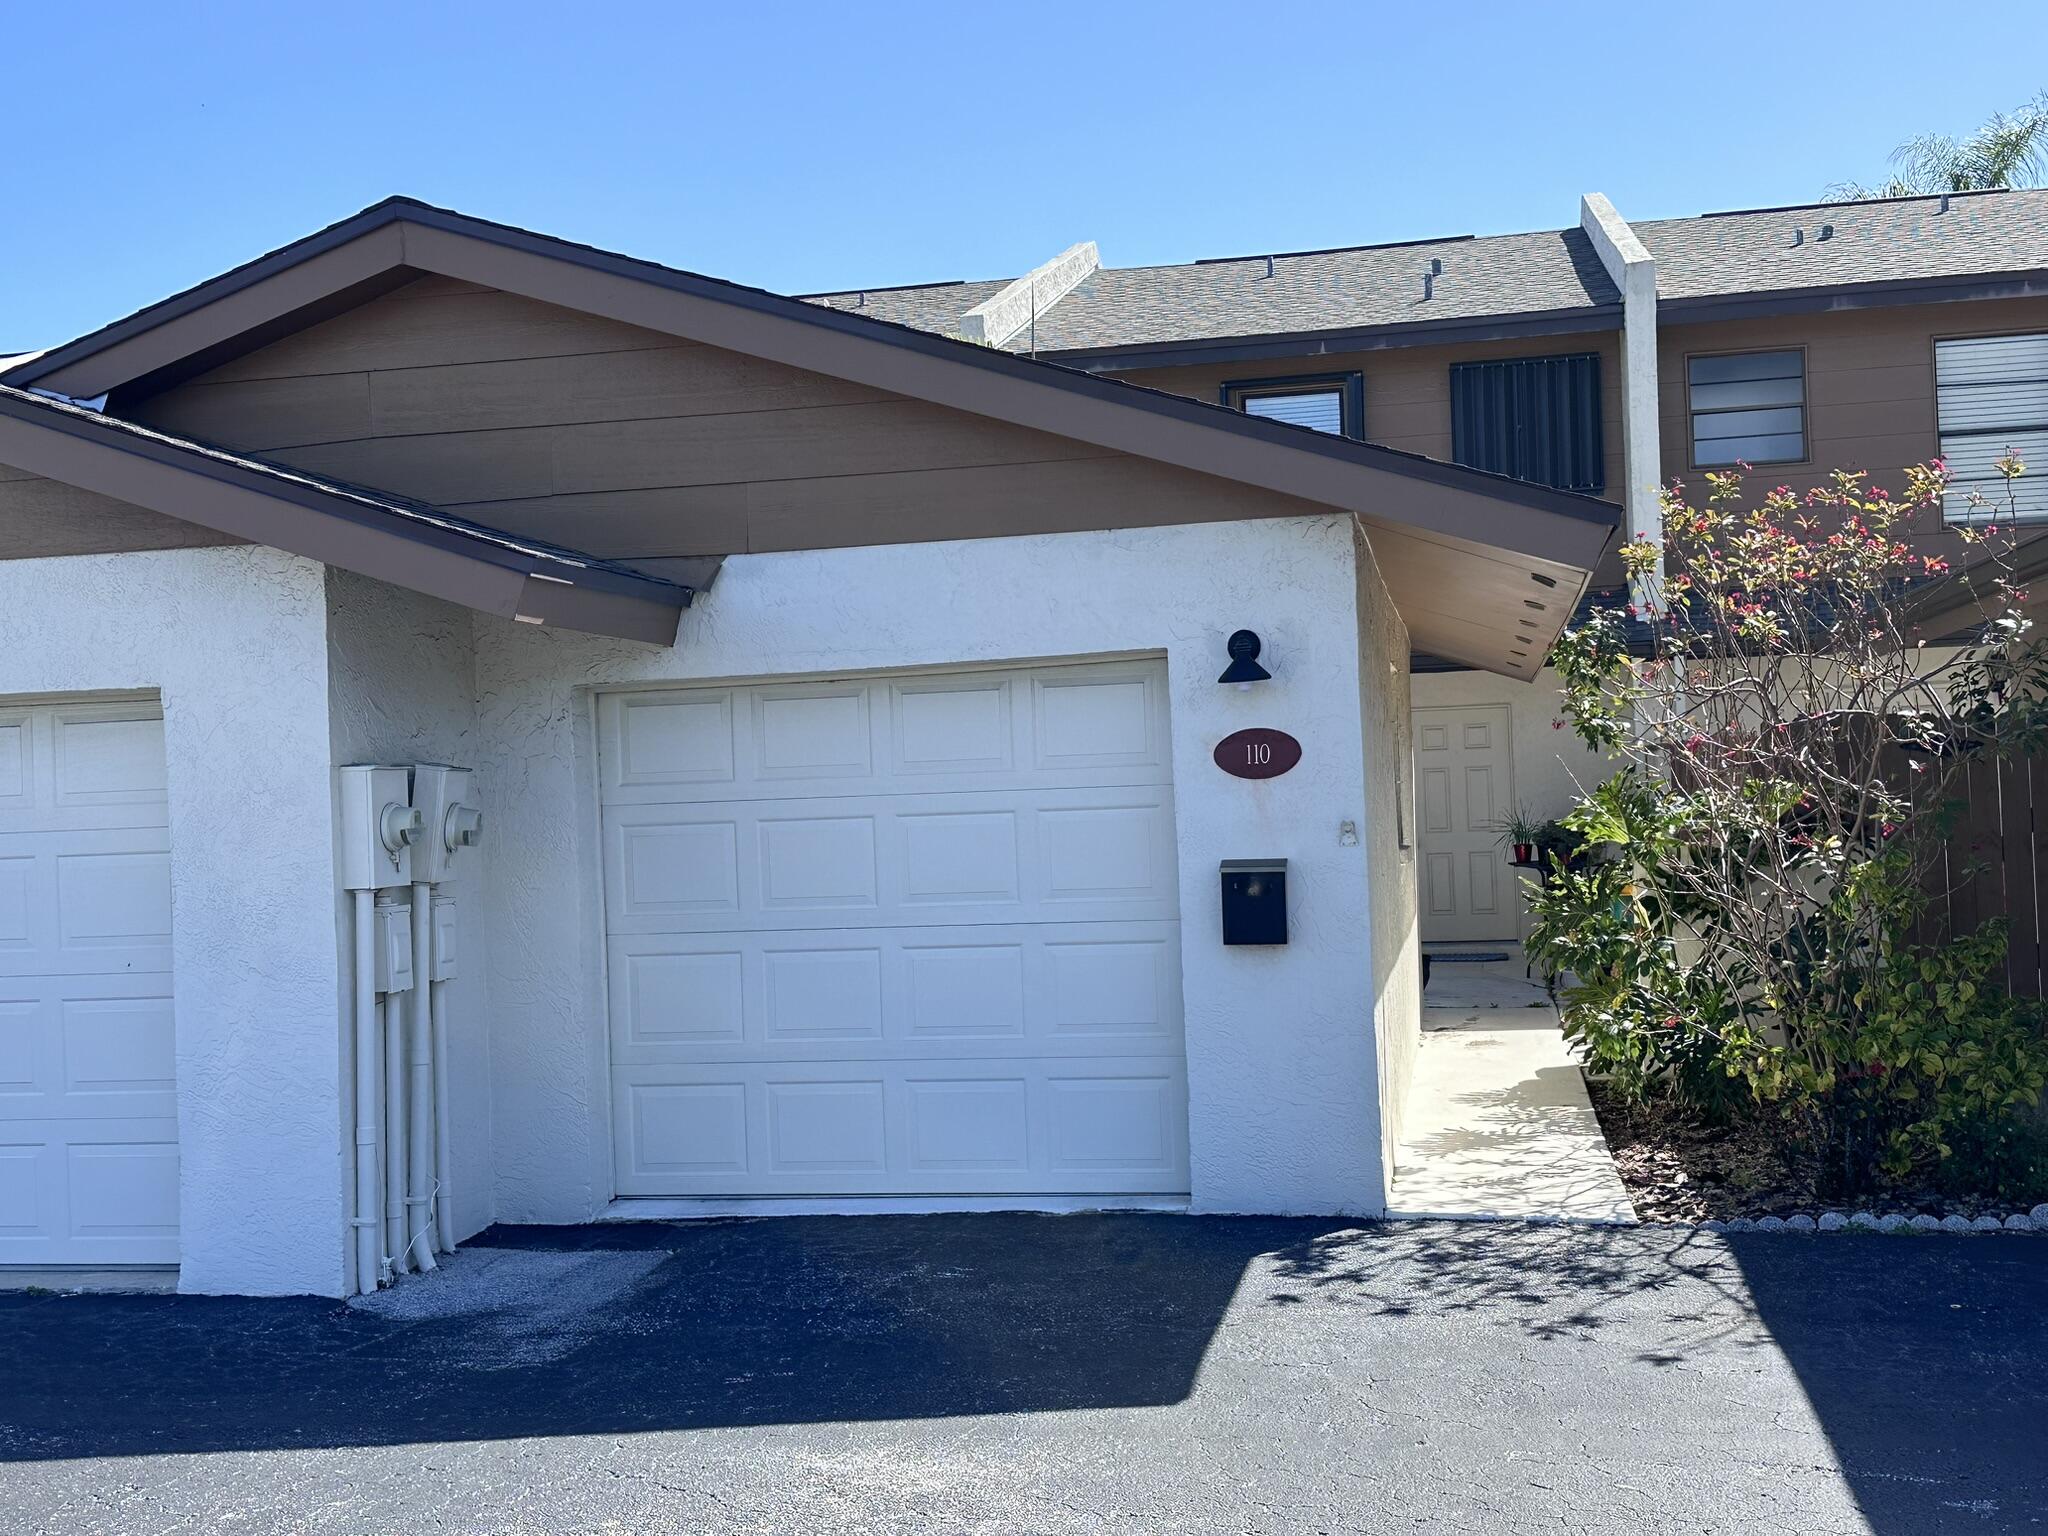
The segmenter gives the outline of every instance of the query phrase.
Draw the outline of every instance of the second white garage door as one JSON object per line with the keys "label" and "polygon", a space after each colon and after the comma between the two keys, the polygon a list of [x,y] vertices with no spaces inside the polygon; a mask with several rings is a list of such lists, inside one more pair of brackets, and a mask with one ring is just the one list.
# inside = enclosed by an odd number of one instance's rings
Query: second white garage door
{"label": "second white garage door", "polygon": [[0,1265],[169,1265],[178,1259],[179,1181],[171,963],[171,897],[163,720],[155,702],[85,700],[44,703],[0,700]]}
{"label": "second white garage door", "polygon": [[616,1187],[620,1196],[765,1196],[1175,1194],[1188,1190],[1176,861],[1163,663],[1123,663],[605,695],[600,712]]}

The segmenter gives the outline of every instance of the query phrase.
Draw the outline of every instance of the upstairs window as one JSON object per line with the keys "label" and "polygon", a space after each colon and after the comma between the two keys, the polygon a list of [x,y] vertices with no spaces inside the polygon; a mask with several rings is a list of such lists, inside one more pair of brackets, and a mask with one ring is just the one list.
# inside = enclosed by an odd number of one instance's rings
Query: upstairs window
{"label": "upstairs window", "polygon": [[1692,463],[1699,468],[1718,468],[1742,462],[1752,464],[1798,463],[1807,459],[1805,416],[1804,355],[1799,349],[1767,352],[1692,357],[1687,360],[1688,396],[1692,437]]}
{"label": "upstairs window", "polygon": [[[1952,522],[2000,516],[2048,517],[2048,402],[2048,333],[1940,340],[1935,347],[1939,445],[1951,473],[1946,512]],[[2011,449],[2030,469],[2009,488],[1994,464]],[[1990,505],[1972,507],[1970,492],[1980,492]]]}
{"label": "upstairs window", "polygon": [[1324,432],[1359,439],[1363,434],[1363,383],[1361,374],[1351,373],[1230,382],[1223,387],[1222,404],[1246,413]]}
{"label": "upstairs window", "polygon": [[1456,364],[1450,370],[1453,460],[1461,464],[1567,490],[1597,492],[1604,489],[1604,459],[1599,358],[1591,353]]}

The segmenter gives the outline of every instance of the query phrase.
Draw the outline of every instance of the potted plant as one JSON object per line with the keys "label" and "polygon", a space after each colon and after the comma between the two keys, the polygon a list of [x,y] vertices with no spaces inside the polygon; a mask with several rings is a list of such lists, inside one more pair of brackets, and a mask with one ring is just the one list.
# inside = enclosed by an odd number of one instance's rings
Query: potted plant
{"label": "potted plant", "polygon": [[1507,819],[1497,825],[1500,845],[1510,850],[1511,862],[1518,865],[1532,865],[1536,863],[1536,848],[1546,826],[1524,808],[1518,807]]}
{"label": "potted plant", "polygon": [[1558,820],[1553,819],[1543,823],[1535,839],[1534,851],[1537,861],[1547,869],[1554,864],[1559,867],[1575,869],[1584,863],[1586,851],[1578,835]]}

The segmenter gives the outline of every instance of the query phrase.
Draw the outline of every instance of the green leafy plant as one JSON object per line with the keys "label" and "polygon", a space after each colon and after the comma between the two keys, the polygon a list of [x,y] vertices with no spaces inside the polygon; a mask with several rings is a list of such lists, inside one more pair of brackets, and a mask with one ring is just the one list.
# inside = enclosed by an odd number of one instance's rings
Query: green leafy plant
{"label": "green leafy plant", "polygon": [[1829,187],[1829,200],[1845,201],[2034,186],[2048,163],[2048,93],[2043,93],[2013,112],[1994,112],[1980,127],[1961,139],[1942,134],[1921,134],[1900,144],[1890,156],[1896,174],[1873,187],[1847,181]]}
{"label": "green leafy plant", "polygon": [[[2006,457],[2006,508],[1971,499],[1972,523],[1951,530],[1960,568],[1907,537],[1939,517],[1950,492],[1940,463],[1911,467],[1896,498],[1845,472],[1803,498],[1782,487],[1746,503],[1738,473],[1708,475],[1708,496],[1694,504],[1675,486],[1664,498],[1664,546],[1640,539],[1625,552],[1652,654],[1631,647],[1622,617],[1604,613],[1563,637],[1553,654],[1572,728],[1623,766],[1565,817],[1565,828],[1604,859],[1562,864],[1531,900],[1535,957],[1570,978],[1561,995],[1566,1030],[1625,1097],[1672,1096],[1710,1116],[1763,1115],[1814,1150],[1842,1194],[1925,1176],[2037,1104],[2048,1079],[2048,1050],[2037,1011],[1998,989],[2006,937],[2001,923],[1952,934],[1934,898],[1955,878],[1949,837],[1968,759],[2034,751],[2048,719],[2048,659],[2029,637],[2021,592],[2005,571],[2018,460]],[[1929,654],[1910,629],[1918,588],[1961,584],[1982,608],[1981,638],[1953,653]]]}

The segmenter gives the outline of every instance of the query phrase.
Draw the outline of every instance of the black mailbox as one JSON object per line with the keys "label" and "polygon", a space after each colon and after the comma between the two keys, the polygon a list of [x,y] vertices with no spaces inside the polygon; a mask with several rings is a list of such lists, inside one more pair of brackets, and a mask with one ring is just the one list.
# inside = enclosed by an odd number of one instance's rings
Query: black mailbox
{"label": "black mailbox", "polygon": [[1285,945],[1288,941],[1287,924],[1286,863],[1284,859],[1223,860],[1220,868],[1223,941],[1227,945]]}

